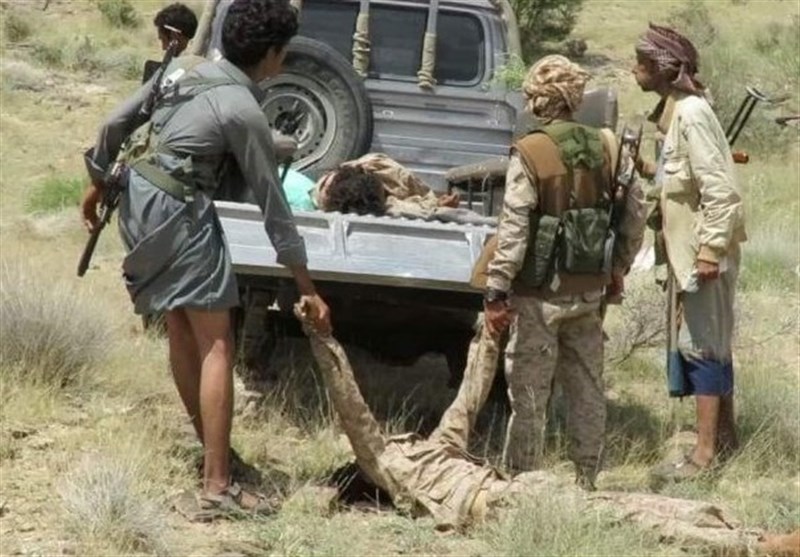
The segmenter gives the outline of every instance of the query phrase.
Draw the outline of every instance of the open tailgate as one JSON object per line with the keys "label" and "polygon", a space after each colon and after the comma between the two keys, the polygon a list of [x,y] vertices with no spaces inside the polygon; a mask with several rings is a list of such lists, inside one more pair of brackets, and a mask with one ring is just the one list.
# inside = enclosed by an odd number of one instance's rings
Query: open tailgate
{"label": "open tailgate", "polygon": [[[472,292],[469,281],[473,265],[478,258],[486,239],[496,231],[493,227],[451,223],[429,222],[423,220],[320,212],[294,212],[298,230],[305,241],[309,259],[308,266],[314,280],[451,291]],[[266,235],[260,210],[255,205],[219,201],[215,203],[230,250],[234,269],[237,275],[280,277],[290,276],[287,269],[276,263],[276,253]]]}

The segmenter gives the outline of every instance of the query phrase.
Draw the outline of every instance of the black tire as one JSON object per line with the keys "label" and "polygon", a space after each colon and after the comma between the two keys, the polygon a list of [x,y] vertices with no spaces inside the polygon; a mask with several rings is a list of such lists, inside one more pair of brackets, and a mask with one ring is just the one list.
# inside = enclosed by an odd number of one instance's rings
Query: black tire
{"label": "black tire", "polygon": [[[284,132],[288,129],[299,145],[292,167],[316,179],[325,171],[335,167],[344,161],[359,157],[368,151],[372,142],[373,126],[372,107],[363,81],[344,57],[325,43],[304,37],[295,37],[290,43],[284,65],[283,73],[265,83],[266,97],[261,105],[273,129]],[[291,131],[291,121],[299,112],[303,114],[295,131]]]}

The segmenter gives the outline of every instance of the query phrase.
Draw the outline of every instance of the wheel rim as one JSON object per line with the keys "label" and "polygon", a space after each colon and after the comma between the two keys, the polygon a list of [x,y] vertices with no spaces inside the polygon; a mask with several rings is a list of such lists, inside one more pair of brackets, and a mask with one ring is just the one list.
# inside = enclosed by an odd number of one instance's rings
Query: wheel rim
{"label": "wheel rim", "polygon": [[266,97],[262,104],[262,108],[273,129],[280,130],[292,114],[300,114],[302,118],[296,131],[290,135],[298,144],[298,149],[294,157],[295,161],[292,167],[301,171],[322,159],[333,143],[337,126],[337,116],[333,105],[329,99],[331,94],[324,85],[300,75],[293,74],[289,76],[279,76],[269,82]]}

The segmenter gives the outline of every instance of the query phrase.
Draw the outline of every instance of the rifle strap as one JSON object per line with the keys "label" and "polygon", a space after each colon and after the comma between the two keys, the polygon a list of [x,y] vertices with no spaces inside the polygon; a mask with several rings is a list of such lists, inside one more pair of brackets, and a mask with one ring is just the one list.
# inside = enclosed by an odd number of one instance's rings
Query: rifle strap
{"label": "rifle strap", "polygon": [[187,184],[176,178],[158,166],[145,159],[139,159],[131,164],[130,168],[134,170],[149,182],[166,193],[181,201],[186,201],[187,196],[186,194]]}
{"label": "rifle strap", "polygon": [[[179,101],[169,108],[165,115],[152,122],[149,133],[150,137],[147,148],[142,154],[130,162],[128,166],[134,170],[152,184],[171,196],[181,201],[189,202],[193,199],[196,189],[192,179],[192,156],[177,152],[161,144],[159,134],[164,127],[188,101],[205,92],[220,86],[236,84],[231,78],[205,78],[201,76],[191,76],[177,83],[182,87],[190,88],[188,95],[180,95]],[[156,154],[168,155],[184,161],[180,170],[184,179],[178,178],[158,165]],[[169,98],[162,101],[169,102]]]}

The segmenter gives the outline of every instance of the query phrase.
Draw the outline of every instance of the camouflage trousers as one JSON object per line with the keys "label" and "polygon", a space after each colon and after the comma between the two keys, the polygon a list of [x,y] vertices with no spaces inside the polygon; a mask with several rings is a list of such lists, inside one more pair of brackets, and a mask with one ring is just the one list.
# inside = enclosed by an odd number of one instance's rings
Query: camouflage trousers
{"label": "camouflage trousers", "polygon": [[512,413],[508,423],[503,460],[509,468],[522,471],[541,467],[548,404],[555,381],[562,387],[567,407],[567,429],[570,459],[582,469],[597,470],[600,464],[605,429],[606,409],[603,381],[603,337],[600,311],[601,291],[596,291],[578,295],[561,297],[545,301],[534,297],[517,297],[512,301],[516,313],[505,355],[505,370]]}

